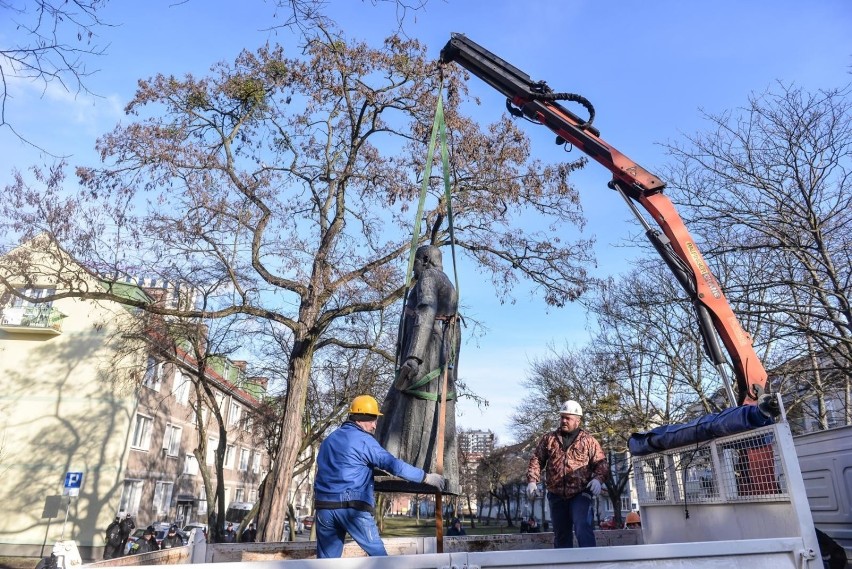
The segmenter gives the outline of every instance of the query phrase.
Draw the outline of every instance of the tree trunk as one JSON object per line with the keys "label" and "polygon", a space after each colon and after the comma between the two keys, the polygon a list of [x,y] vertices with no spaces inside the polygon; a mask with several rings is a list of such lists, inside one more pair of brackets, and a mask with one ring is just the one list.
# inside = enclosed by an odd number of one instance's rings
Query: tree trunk
{"label": "tree trunk", "polygon": [[267,477],[267,482],[259,515],[259,524],[258,529],[259,541],[277,542],[283,539],[289,488],[292,481],[292,474],[303,438],[303,419],[313,352],[303,341],[297,341],[292,352],[290,366],[290,378],[281,426],[281,434],[272,468]]}

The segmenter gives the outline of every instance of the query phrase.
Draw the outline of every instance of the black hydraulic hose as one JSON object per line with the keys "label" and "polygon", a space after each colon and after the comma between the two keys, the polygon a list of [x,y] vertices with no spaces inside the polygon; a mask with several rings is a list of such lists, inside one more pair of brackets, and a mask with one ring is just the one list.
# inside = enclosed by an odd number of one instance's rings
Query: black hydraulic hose
{"label": "black hydraulic hose", "polygon": [[658,230],[651,228],[646,231],[646,235],[654,247],[675,276],[677,280],[689,297],[693,305],[703,342],[705,352],[715,365],[720,365],[726,362],[725,358],[718,340],[709,310],[700,301],[692,272],[686,264],[674,252],[667,237]]}

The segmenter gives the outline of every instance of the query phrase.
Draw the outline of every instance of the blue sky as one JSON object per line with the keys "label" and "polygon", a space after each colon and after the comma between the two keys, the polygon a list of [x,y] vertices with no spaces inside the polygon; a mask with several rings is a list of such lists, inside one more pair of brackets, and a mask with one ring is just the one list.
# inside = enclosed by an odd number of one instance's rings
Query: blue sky
{"label": "blue sky", "polygon": [[[485,0],[479,1],[429,0],[424,10],[406,13],[404,24],[407,34],[424,42],[436,57],[452,31],[463,33],[555,90],[582,94],[594,104],[603,138],[652,172],[660,171],[666,158],[659,145],[705,128],[699,110],[715,113],[745,105],[749,94],[763,92],[779,80],[812,89],[839,87],[852,81],[852,1],[838,0],[793,1],[789,0],[639,1],[567,0],[562,2]],[[125,118],[121,110],[133,93],[137,80],[157,73],[204,74],[216,61],[233,59],[242,48],[254,49],[269,40],[291,48],[296,44],[286,30],[271,31],[273,5],[256,0],[229,2],[216,0],[162,1],[111,2],[101,16],[115,26],[99,31],[98,43],[107,47],[107,54],[88,63],[97,72],[87,82],[97,97],[69,94],[52,85],[44,92],[37,86],[11,80],[7,116],[24,135],[75,164],[95,162],[94,139]],[[532,359],[545,356],[549,347],[585,342],[586,317],[578,307],[550,310],[521,287],[515,293],[517,303],[501,305],[466,267],[460,267],[462,300],[467,315],[485,323],[487,335],[463,346],[459,371],[473,389],[492,403],[484,412],[462,402],[457,420],[460,426],[495,430],[502,442],[513,440],[507,422],[515,402],[524,396],[519,384]],[[573,177],[589,222],[584,235],[597,237],[598,277],[625,271],[636,252],[624,246],[626,239],[639,233],[624,204],[606,186],[610,174],[595,163]],[[328,9],[349,37],[377,44],[396,26],[394,5],[353,0],[333,0]],[[13,167],[24,168],[43,159],[36,150],[20,143],[7,129],[0,129],[0,175],[5,183]],[[470,91],[483,100],[476,116],[491,123],[503,113],[503,99],[474,77]],[[547,129],[528,125],[534,151],[542,160],[556,159],[562,152]],[[9,45],[17,32],[5,15],[0,24],[0,45]]]}

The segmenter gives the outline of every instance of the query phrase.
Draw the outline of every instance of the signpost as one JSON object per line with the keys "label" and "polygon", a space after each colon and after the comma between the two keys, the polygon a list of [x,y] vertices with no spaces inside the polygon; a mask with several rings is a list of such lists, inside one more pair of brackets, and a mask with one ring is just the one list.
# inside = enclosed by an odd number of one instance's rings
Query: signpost
{"label": "signpost", "polygon": [[68,499],[65,518],[63,524],[61,539],[64,540],[64,533],[70,509],[71,497],[78,497],[81,489],[83,478],[83,472],[67,472],[65,476],[63,491],[63,496],[68,496]]}

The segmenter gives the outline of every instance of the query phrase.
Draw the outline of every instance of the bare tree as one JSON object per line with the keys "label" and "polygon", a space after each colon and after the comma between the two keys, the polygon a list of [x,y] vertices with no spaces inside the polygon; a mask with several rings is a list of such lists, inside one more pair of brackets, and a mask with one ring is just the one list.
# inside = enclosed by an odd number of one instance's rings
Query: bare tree
{"label": "bare tree", "polygon": [[[510,528],[514,526],[511,510],[511,502],[518,492],[518,488],[524,487],[526,483],[526,471],[527,461],[522,454],[522,444],[496,448],[481,460],[477,467],[480,483],[484,485],[483,489],[487,495],[497,501],[498,511],[502,511]],[[489,510],[489,516],[493,513]]]}
{"label": "bare tree", "polygon": [[612,363],[622,395],[623,404],[629,406],[638,424],[648,424],[652,421],[675,422],[684,418],[685,407],[694,403],[697,397],[707,413],[716,410],[712,395],[720,388],[717,376],[704,356],[702,339],[693,312],[677,282],[657,258],[638,261],[638,267],[619,278],[612,278],[601,283],[585,302],[593,317],[595,334],[589,348]]}
{"label": "bare tree", "polygon": [[[850,305],[852,226],[852,176],[852,105],[849,88],[808,92],[794,86],[781,84],[775,90],[750,98],[746,108],[719,115],[706,115],[712,129],[667,147],[675,160],[669,186],[697,233],[714,237],[703,246],[709,262],[728,266],[726,288],[732,301],[739,304],[745,313],[773,323],[775,361],[818,358],[831,361],[831,368],[845,372],[823,377],[818,391],[843,387],[824,380],[847,376],[852,368],[852,309]],[[755,341],[769,344],[764,336]]]}
{"label": "bare tree", "polygon": [[[213,319],[243,315],[249,322],[274,328],[287,352],[279,355],[287,370],[275,462],[264,488],[259,528],[260,539],[279,540],[283,532],[286,497],[303,440],[306,401],[316,354],[337,345],[352,350],[383,350],[382,336],[375,324],[403,295],[405,257],[409,251],[411,216],[438,91],[438,70],[419,43],[391,36],[379,50],[361,43],[348,44],[329,31],[308,40],[304,57],[289,60],[275,46],[244,53],[231,65],[218,64],[209,78],[159,76],[144,81],[126,110],[138,119],[102,137],[97,145],[106,163],[100,168],[78,168],[82,189],[76,194],[65,193],[61,168],[38,173],[32,187],[20,175],[0,200],[5,239],[28,238],[44,230],[85,266],[113,275],[127,274],[127,267],[154,267],[166,280],[203,284],[213,292],[205,309],[167,309],[125,299],[118,301],[166,316]],[[530,280],[547,302],[560,306],[578,297],[587,287],[588,242],[565,240],[563,227],[583,221],[568,176],[579,164],[544,165],[530,158],[528,141],[508,117],[484,129],[457,111],[466,94],[461,71],[447,68],[443,79],[451,94],[446,107],[454,188],[456,246],[481,268],[505,298],[518,279]],[[429,180],[431,196],[425,216],[434,244],[447,245],[446,204],[437,180]],[[60,271],[51,277],[64,288],[58,296],[113,299],[115,294],[87,290],[80,276]],[[33,269],[25,249],[4,258],[7,289],[29,280]],[[532,233],[518,228],[516,221],[526,210],[539,214],[542,222]]]}
{"label": "bare tree", "polygon": [[[98,43],[97,29],[112,25],[101,19],[100,13],[109,0],[36,0],[20,3],[9,0],[0,0],[0,13],[13,22],[17,34],[7,39],[9,43],[0,47],[0,127],[7,127],[20,139],[33,144],[24,134],[15,129],[13,119],[7,116],[6,104],[13,95],[10,89],[10,81],[16,79],[33,82],[45,90],[52,84],[58,84],[63,90],[73,93],[91,93],[86,80],[96,71],[89,68],[89,59],[106,55],[108,46]],[[294,28],[306,31],[318,26],[333,25],[326,11],[326,0],[276,0],[272,12],[272,28]],[[370,0],[371,5],[387,4],[395,8],[398,31],[402,31],[406,18],[424,8],[427,0]]]}
{"label": "bare tree", "polygon": [[10,0],[0,0],[0,11],[15,24],[19,35],[9,39],[10,45],[0,46],[0,82],[2,86],[0,93],[0,127],[8,127],[19,139],[28,140],[25,136],[16,131],[6,112],[7,101],[11,95],[9,83],[12,79],[26,80],[40,85],[44,91],[52,84],[57,83],[64,90],[75,93],[90,92],[85,81],[93,73],[86,64],[90,57],[104,55],[107,46],[98,45],[96,30],[106,24],[100,19],[99,12],[108,0],[36,0],[20,5]]}

